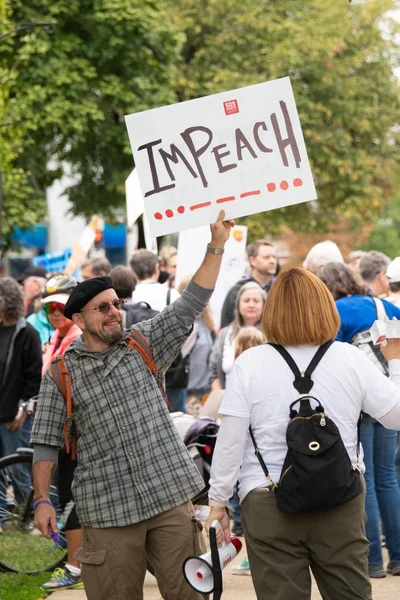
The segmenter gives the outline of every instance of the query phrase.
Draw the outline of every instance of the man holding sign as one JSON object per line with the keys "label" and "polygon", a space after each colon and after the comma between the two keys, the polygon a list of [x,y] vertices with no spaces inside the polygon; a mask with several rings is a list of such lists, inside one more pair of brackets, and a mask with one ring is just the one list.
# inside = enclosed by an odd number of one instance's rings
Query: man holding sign
{"label": "man holding sign", "polygon": [[[133,333],[123,329],[121,306],[109,277],[99,277],[80,283],[73,291],[64,309],[64,315],[73,320],[83,331],[83,338],[70,346],[64,357],[72,389],[73,417],[76,433],[77,466],[74,477],[73,492],[79,518],[83,527],[83,547],[76,556],[82,563],[82,576],[88,600],[142,600],[147,558],[152,565],[163,597],[169,600],[202,600],[201,596],[187,585],[182,575],[182,564],[185,558],[198,552],[201,526],[196,520],[190,499],[203,488],[204,484],[172,421],[158,380],[136,348],[129,346]],[[225,219],[221,209],[217,220],[211,227],[212,238],[202,264],[180,298],[152,319],[134,325],[132,329],[150,347],[156,372],[162,377],[191,331],[195,321],[207,305],[219,273],[224,247],[234,223]],[[43,378],[31,441],[34,446],[34,496],[35,524],[45,537],[57,531],[57,517],[49,497],[51,474],[60,448],[64,446],[63,423],[66,416],[65,399],[48,370]]]}

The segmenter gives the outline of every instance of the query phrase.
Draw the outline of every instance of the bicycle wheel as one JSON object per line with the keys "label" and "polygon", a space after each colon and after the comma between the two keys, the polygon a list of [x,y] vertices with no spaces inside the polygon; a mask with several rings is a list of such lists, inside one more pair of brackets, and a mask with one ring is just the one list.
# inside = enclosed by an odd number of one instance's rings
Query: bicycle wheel
{"label": "bicycle wheel", "polygon": [[[0,569],[4,571],[32,574],[53,570],[66,560],[66,543],[65,536],[60,532],[61,541],[58,546],[50,539],[45,539],[33,525],[34,517],[32,506],[33,493],[32,482],[32,465],[33,455],[29,453],[17,453],[0,459],[0,524],[2,532],[0,534]],[[56,486],[52,483],[50,493],[50,498],[55,506],[58,520],[61,516],[61,511],[58,505],[58,497]]]}

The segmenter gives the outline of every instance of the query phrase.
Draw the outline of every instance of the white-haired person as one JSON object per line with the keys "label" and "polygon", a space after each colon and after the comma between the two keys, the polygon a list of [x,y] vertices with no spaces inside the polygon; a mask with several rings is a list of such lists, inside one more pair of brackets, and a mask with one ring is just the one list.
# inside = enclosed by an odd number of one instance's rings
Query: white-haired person
{"label": "white-haired person", "polygon": [[303,263],[303,267],[308,270],[317,275],[320,269],[330,262],[338,262],[343,263],[344,261],[342,254],[337,245],[337,244],[329,240],[325,240],[313,246],[307,255]]}

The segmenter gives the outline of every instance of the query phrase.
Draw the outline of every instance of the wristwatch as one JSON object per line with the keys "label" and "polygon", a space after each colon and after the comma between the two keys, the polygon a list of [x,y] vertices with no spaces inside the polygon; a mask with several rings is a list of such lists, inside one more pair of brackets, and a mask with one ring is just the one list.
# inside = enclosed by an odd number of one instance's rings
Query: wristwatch
{"label": "wristwatch", "polygon": [[21,400],[18,405],[18,409],[21,409],[25,411],[27,410],[28,402],[26,401]]}
{"label": "wristwatch", "polygon": [[208,243],[207,246],[206,253],[211,253],[217,255],[221,255],[224,253],[225,249],[223,248],[217,248],[211,247]]}

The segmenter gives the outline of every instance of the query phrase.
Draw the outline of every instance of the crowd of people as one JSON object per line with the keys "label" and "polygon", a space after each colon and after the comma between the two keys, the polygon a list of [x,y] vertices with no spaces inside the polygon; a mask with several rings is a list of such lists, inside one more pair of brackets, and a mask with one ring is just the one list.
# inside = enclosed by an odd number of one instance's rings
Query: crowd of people
{"label": "crowd of people", "polygon": [[[211,237],[202,267],[175,286],[178,251],[166,246],[158,256],[143,248],[135,252],[127,265],[112,266],[105,257],[85,259],[76,278],[62,273],[48,273],[41,267],[29,267],[19,282],[9,277],[0,277],[0,450],[3,457],[30,443],[34,449],[34,494],[35,526],[45,537],[57,529],[57,519],[48,493],[55,464],[60,507],[72,506],[65,527],[69,555],[65,567],[42,586],[47,590],[85,587],[88,599],[141,599],[145,569],[150,563],[163,597],[173,600],[200,600],[201,595],[187,584],[180,572],[185,557],[202,552],[204,540],[191,500],[205,486],[169,414],[191,412],[193,398],[207,415],[207,398],[219,391],[219,433],[213,456],[209,494],[210,515],[205,528],[218,518],[227,542],[232,534],[245,536],[248,555],[232,572],[252,576],[258,599],[295,600],[310,599],[311,571],[325,600],[372,598],[370,579],[400,574],[400,341],[391,338],[380,347],[372,344],[369,330],[376,319],[400,319],[400,258],[392,260],[379,251],[353,251],[344,259],[336,244],[327,240],[312,247],[301,267],[280,268],[275,247],[269,240],[256,240],[247,247],[248,269],[226,294],[218,327],[208,304],[217,280],[225,245],[234,222],[218,219],[211,227]],[[296,496],[296,465],[287,435],[293,419],[304,414],[308,420],[317,416],[320,430],[313,443],[323,447],[325,430],[335,431],[345,451],[348,486],[334,505],[308,506],[313,490],[302,489],[302,510],[282,511],[284,474],[293,500]],[[69,382],[73,414],[69,412],[58,366],[61,360]],[[305,376],[310,389],[298,388],[295,367]],[[27,402],[38,396],[35,418],[27,413]],[[385,566],[381,545],[386,544],[390,563]],[[27,477],[23,484],[27,489],[33,484]],[[323,409],[315,413],[315,400]]]}

